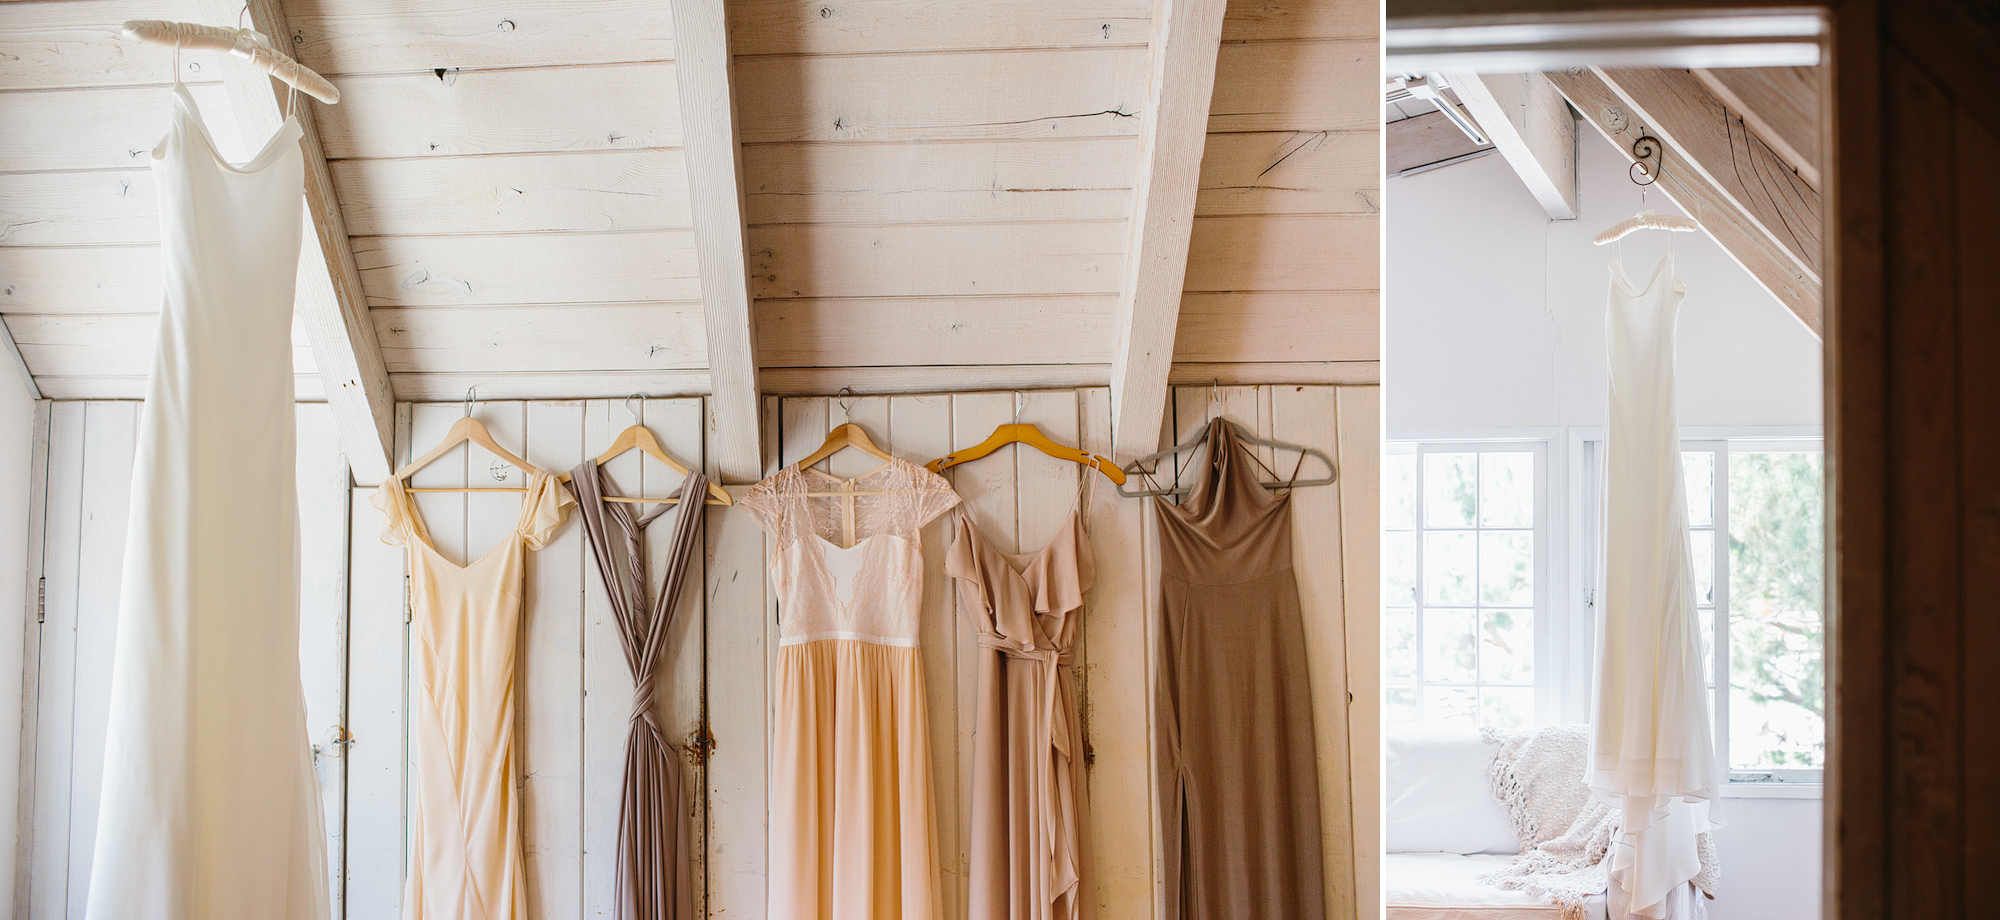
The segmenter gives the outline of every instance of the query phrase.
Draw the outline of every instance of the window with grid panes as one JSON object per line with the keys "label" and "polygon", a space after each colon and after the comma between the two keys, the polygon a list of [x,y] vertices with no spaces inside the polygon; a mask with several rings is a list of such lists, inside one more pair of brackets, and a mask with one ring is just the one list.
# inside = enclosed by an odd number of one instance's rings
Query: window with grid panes
{"label": "window with grid panes", "polygon": [[1404,444],[1390,445],[1383,476],[1384,715],[1392,726],[1442,728],[1520,728],[1535,724],[1540,564],[1545,513],[1542,473],[1544,444]]}
{"label": "window with grid panes", "polygon": [[[1689,508],[1690,544],[1718,754],[1723,757],[1732,783],[1819,783],[1825,757],[1823,580],[1824,568],[1823,455],[1818,441],[1682,442]],[[1727,675],[1726,692],[1719,692],[1716,674]]]}

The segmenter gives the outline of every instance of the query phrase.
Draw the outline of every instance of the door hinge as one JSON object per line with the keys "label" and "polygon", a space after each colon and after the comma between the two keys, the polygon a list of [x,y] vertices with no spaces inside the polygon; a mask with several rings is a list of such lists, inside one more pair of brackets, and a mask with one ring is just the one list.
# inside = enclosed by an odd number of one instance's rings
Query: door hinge
{"label": "door hinge", "polygon": [[38,577],[36,603],[36,616],[38,625],[45,622],[46,602],[46,576]]}

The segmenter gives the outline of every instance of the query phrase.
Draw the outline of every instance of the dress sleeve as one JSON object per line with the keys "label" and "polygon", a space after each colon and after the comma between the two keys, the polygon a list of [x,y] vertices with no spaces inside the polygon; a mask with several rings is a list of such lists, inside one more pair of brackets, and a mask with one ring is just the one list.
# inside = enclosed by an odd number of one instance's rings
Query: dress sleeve
{"label": "dress sleeve", "polygon": [[398,486],[394,479],[382,483],[370,496],[370,503],[385,516],[380,538],[383,543],[394,546],[403,546],[408,543],[414,526],[407,503],[409,498]]}
{"label": "dress sleeve", "polygon": [[545,475],[540,478],[535,492],[529,496],[534,505],[525,514],[523,536],[530,550],[541,550],[550,542],[576,503],[571,493],[552,475]]}
{"label": "dress sleeve", "polygon": [[913,490],[913,498],[915,514],[915,528],[920,528],[960,503],[960,499],[947,480],[938,474],[917,466],[918,473]]}
{"label": "dress sleeve", "polygon": [[736,506],[748,512],[764,531],[775,539],[781,536],[783,517],[783,498],[779,495],[775,483],[778,476],[774,475],[752,486],[736,501]]}

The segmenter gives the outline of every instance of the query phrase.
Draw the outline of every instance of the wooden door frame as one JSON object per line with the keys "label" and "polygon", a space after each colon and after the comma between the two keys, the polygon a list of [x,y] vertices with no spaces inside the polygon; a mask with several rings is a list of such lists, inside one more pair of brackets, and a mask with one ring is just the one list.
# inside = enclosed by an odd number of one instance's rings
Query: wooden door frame
{"label": "wooden door frame", "polygon": [[[1892,191],[1951,161],[1949,150],[1891,162],[1885,154],[1887,46],[1912,59],[1931,81],[1952,91],[1952,105],[1989,127],[2000,126],[2000,69],[1991,66],[2000,26],[1992,4],[1952,0],[1838,0],[1806,4],[1720,0],[1387,0],[1387,26],[1555,19],[1608,12],[1678,14],[1718,10],[1810,8],[1829,14],[1822,128],[1825,262],[1824,420],[1828,453],[1827,578],[1828,755],[1824,799],[1822,911],[1826,918],[1878,920],[1921,906],[1936,916],[1971,916],[1965,850],[1969,836],[1983,832],[1979,816],[1938,818],[1954,806],[1951,792],[1924,792],[1925,779],[1984,723],[1950,722],[1922,709],[1928,696],[1946,696],[1956,687],[1919,685],[1935,675],[1915,674],[1894,649],[1917,618],[1939,615],[1924,604],[1966,607],[1967,601],[1939,588],[1946,598],[1898,599],[1923,572],[1959,577],[1995,561],[1962,547],[1955,538],[1926,541],[1913,536],[1911,492],[1929,477],[1965,476],[1956,457],[1924,464],[1889,440],[1926,411],[1919,361],[1890,348],[1917,315],[1948,308],[1896,297],[1888,282],[1925,269],[1907,239],[1891,246]],[[1916,522],[1950,532],[1951,520]]]}

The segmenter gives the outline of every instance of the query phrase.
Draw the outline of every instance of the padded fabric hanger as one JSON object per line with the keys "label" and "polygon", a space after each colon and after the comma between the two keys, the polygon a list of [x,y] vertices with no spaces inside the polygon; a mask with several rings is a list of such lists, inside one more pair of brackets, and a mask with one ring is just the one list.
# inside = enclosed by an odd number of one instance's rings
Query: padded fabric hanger
{"label": "padded fabric hanger", "polygon": [[261,71],[326,104],[337,104],[340,97],[339,90],[323,77],[277,49],[266,36],[252,30],[166,20],[130,20],[123,24],[122,35],[128,39],[187,48],[224,51],[246,60]]}

